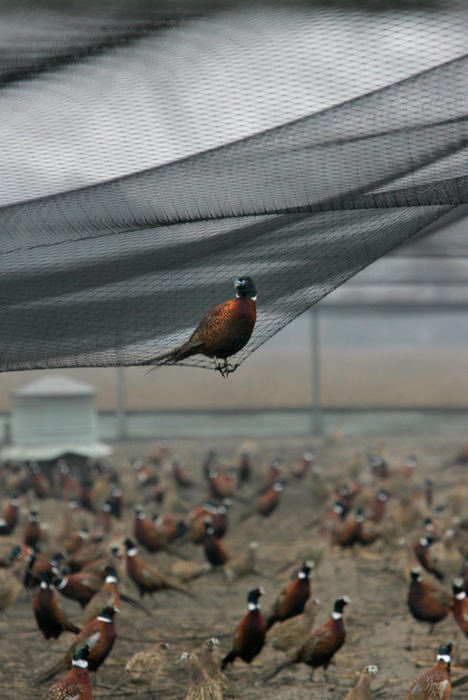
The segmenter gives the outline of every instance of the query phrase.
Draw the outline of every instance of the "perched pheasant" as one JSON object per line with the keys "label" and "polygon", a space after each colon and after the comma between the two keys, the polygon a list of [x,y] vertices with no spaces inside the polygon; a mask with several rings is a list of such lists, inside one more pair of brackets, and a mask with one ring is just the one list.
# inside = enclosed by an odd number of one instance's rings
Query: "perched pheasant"
{"label": "perched pheasant", "polygon": [[248,610],[237,627],[231,651],[225,656],[221,662],[221,669],[224,670],[229,663],[233,663],[237,657],[241,658],[245,662],[250,663],[260,652],[265,642],[266,629],[266,625],[260,610],[259,599],[264,592],[262,588],[257,588],[250,591],[247,596]]}
{"label": "perched pheasant", "polygon": [[267,620],[266,629],[269,630],[276,622],[280,622],[301,614],[310,595],[310,586],[309,575],[312,568],[308,562],[304,562],[295,579],[286,586],[281,592],[274,604],[271,612]]}
{"label": "perched pheasant", "polygon": [[370,687],[372,681],[378,672],[378,667],[374,665],[367,666],[361,671],[359,679],[357,683],[346,695],[343,700],[372,700],[372,693]]}
{"label": "perched pheasant", "polygon": [[281,664],[265,676],[261,680],[268,681],[284,669],[298,663],[304,663],[308,665],[312,668],[312,679],[316,668],[323,666],[325,671],[327,668],[336,652],[343,646],[346,636],[346,632],[343,623],[343,612],[344,606],[350,602],[347,597],[341,597],[335,601],[332,615],[326,623],[312,631],[308,634],[304,641],[291,658]]}
{"label": "perched pheasant", "polygon": [[452,643],[448,643],[439,647],[436,663],[429,669],[418,676],[412,684],[406,696],[406,700],[448,700],[451,696],[451,684],[450,671]]}
{"label": "perched pheasant", "polygon": [[87,660],[89,656],[90,650],[88,643],[84,643],[77,646],[73,654],[72,665],[70,670],[65,677],[52,685],[45,695],[43,700],[92,700],[92,687],[90,679]]}
{"label": "perched pheasant", "polygon": [[[251,278],[246,275],[237,279],[234,283],[236,294],[235,298],[217,305],[204,316],[188,341],[176,348],[158,355],[145,364],[162,365],[176,363],[198,354],[211,358],[215,358],[215,368],[225,377],[234,369],[228,364],[227,358],[235,354],[245,346],[251,337],[256,321],[256,288]],[[219,364],[217,360],[225,361]]]}

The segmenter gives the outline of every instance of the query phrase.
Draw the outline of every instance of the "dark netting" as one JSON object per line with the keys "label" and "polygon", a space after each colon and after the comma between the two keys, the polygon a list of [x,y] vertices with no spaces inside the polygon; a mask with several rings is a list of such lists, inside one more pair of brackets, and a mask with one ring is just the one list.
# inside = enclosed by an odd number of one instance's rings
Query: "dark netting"
{"label": "dark netting", "polygon": [[[468,7],[464,1],[437,10],[360,12],[348,8],[238,9],[188,15],[124,10],[125,6],[57,13],[46,9],[4,10],[0,15],[0,141],[2,145],[0,207],[1,369],[139,364],[185,340],[208,308],[233,296],[233,279],[250,274],[258,288],[258,320],[250,343],[233,358],[236,365],[298,315],[371,262],[423,230],[455,206],[468,202],[467,165]],[[212,361],[197,355],[186,363],[212,367]]]}

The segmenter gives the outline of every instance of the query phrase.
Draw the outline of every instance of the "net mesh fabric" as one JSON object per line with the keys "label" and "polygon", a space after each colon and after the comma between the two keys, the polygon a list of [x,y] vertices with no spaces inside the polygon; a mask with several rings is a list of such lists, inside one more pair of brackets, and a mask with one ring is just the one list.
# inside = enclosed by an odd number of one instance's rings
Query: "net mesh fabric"
{"label": "net mesh fabric", "polygon": [[[240,274],[253,277],[258,291],[257,322],[250,343],[231,360],[235,366],[286,324],[374,260],[418,234],[457,205],[467,202],[467,109],[468,59],[465,55],[468,9],[463,2],[436,13],[359,12],[342,9],[232,10],[191,16],[142,14],[104,5],[90,15],[29,9],[0,12],[0,137],[2,145],[0,208],[1,296],[0,370],[145,364],[155,355],[185,341],[208,309],[234,295],[233,282]],[[198,354],[184,363],[213,368],[213,361]]]}

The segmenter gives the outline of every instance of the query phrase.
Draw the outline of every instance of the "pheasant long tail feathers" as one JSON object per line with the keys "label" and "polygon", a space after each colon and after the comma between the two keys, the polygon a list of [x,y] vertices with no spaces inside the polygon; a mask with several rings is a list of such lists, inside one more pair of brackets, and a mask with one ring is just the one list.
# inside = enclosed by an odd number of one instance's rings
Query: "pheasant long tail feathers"
{"label": "pheasant long tail feathers", "polygon": [[177,347],[159,354],[141,364],[150,365],[156,365],[147,371],[155,371],[158,367],[178,362],[187,358],[196,353],[196,351],[190,341],[189,341]]}
{"label": "pheasant long tail feathers", "polygon": [[65,668],[64,658],[62,658],[48,669],[42,673],[33,678],[32,683],[34,685],[46,682],[53,678],[57,673]]}
{"label": "pheasant long tail feathers", "polygon": [[78,627],[68,620],[65,623],[65,629],[73,633],[78,634],[82,631],[80,627]]}
{"label": "pheasant long tail feathers", "polygon": [[261,680],[265,682],[268,681],[278,674],[279,672],[295,663],[293,660],[287,660],[278,666],[274,669],[263,676]]}
{"label": "pheasant long tail feathers", "polygon": [[149,372],[157,370],[161,366],[177,361],[176,358],[181,346],[176,348],[159,354],[155,356],[149,360],[141,364],[148,365],[154,365],[147,371]]}
{"label": "pheasant long tail feathers", "polygon": [[236,655],[235,651],[231,650],[222,660],[220,666],[222,671],[223,670],[224,670],[228,664],[233,663],[236,657]]}
{"label": "pheasant long tail feathers", "polygon": [[145,612],[147,615],[152,616],[152,612],[141,603],[131,597],[126,595],[127,594],[120,593],[121,600],[133,607],[141,610]]}
{"label": "pheasant long tail feathers", "polygon": [[169,589],[183,593],[188,596],[194,599],[198,599],[196,595],[186,587],[179,583],[173,579],[166,579],[166,584]]}

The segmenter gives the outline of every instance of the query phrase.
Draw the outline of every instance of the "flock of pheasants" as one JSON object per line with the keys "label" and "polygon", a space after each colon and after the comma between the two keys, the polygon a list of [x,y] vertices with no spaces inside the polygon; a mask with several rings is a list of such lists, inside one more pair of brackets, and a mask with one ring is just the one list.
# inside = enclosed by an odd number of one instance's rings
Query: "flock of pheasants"
{"label": "flock of pheasants", "polygon": [[[313,454],[306,450],[291,467],[271,457],[261,476],[250,453],[242,450],[234,467],[222,468],[214,450],[207,453],[202,467],[207,499],[197,503],[193,495],[201,490],[192,473],[170,454],[168,444],[161,444],[147,459],[133,459],[125,471],[108,464],[80,464],[62,459],[53,464],[4,464],[0,470],[4,499],[0,530],[0,610],[26,602],[31,606],[31,617],[46,640],[68,632],[74,635],[66,653],[32,681],[38,685],[62,675],[42,696],[51,700],[88,700],[93,694],[89,671],[97,671],[109,655],[118,636],[117,613],[127,604],[144,616],[152,612],[144,596],[164,591],[191,597],[193,606],[197,607],[197,579],[219,572],[219,585],[242,587],[244,577],[256,575],[257,544],[251,541],[239,556],[231,556],[224,536],[242,521],[274,517],[279,529],[283,493],[293,484],[302,485],[320,507],[318,516],[310,525],[310,536],[317,544],[316,562],[298,560],[265,614],[259,606],[263,588],[245,589],[247,608],[236,628],[230,648],[221,653],[220,641],[211,637],[195,652],[181,654],[189,666],[188,690],[184,691],[186,698],[220,699],[237,695],[230,674],[231,664],[251,663],[267,645],[287,653],[284,662],[257,677],[266,695],[269,681],[287,667],[302,664],[325,671],[346,642],[345,608],[351,601],[344,595],[335,600],[326,623],[315,625],[316,601],[311,595],[311,574],[328,547],[351,551],[364,547],[390,551],[398,545],[406,553],[408,615],[427,626],[428,634],[440,621],[453,616],[452,639],[463,645],[468,634],[468,483],[463,475],[443,504],[434,503],[434,484],[429,478],[416,488],[417,459],[409,457],[397,468],[391,467],[380,453],[367,455],[366,479],[360,481],[357,468],[340,481],[328,479],[315,463]],[[449,700],[453,687],[464,685],[468,676],[451,679],[451,658],[454,641],[439,639],[434,648],[434,665],[409,682],[406,700]],[[133,654],[107,694],[116,697],[133,684],[158,698],[158,681],[166,668],[167,644],[159,643]],[[375,664],[364,666],[354,687],[338,700],[364,700],[374,697],[371,685],[379,670]],[[66,508],[63,522],[41,523],[38,502],[58,498]],[[77,602],[84,611],[79,626],[68,619],[60,604],[62,596]],[[164,573],[149,558],[163,551],[174,561],[170,573]],[[123,474],[134,482],[132,497],[123,484]],[[468,464],[468,449],[454,461]],[[235,500],[237,512],[235,519],[230,506]],[[150,518],[148,512],[157,509],[159,514]]]}

